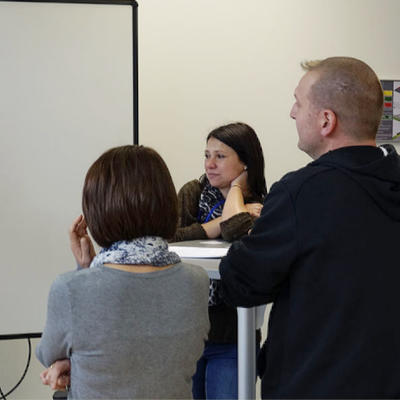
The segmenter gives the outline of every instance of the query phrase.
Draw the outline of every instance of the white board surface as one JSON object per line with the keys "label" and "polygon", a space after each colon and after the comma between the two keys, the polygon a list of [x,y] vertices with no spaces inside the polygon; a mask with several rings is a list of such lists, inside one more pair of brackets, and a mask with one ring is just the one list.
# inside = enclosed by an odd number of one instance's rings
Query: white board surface
{"label": "white board surface", "polygon": [[1,291],[0,312],[0,335],[22,334],[42,331],[45,321],[48,291],[52,282],[58,274],[76,268],[69,249],[68,228],[74,218],[81,213],[81,191],[86,170],[97,157],[110,147],[133,143],[134,111],[133,66],[134,62],[133,37],[133,4],[85,4],[37,2],[0,2],[0,201],[0,287]]}

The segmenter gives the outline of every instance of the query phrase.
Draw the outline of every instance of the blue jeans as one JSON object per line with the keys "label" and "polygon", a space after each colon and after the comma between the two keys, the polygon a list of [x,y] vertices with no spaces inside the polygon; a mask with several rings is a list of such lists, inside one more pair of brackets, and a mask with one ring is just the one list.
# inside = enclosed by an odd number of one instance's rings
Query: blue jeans
{"label": "blue jeans", "polygon": [[238,382],[237,359],[237,344],[220,344],[206,343],[203,355],[198,361],[196,373],[193,377],[193,386],[192,391],[194,399],[238,399]]}

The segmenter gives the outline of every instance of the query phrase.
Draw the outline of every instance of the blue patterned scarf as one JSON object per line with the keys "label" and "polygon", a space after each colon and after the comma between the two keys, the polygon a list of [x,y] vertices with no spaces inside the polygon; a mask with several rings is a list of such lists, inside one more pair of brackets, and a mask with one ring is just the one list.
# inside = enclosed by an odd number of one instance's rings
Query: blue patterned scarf
{"label": "blue patterned scarf", "polygon": [[179,256],[175,253],[168,250],[168,245],[167,241],[160,237],[152,236],[143,237],[137,238],[131,241],[120,241],[113,243],[110,247],[102,249],[97,256],[95,256],[90,265],[90,267],[95,267],[102,266],[106,263],[114,264],[137,265],[143,265],[162,266],[179,263],[181,261]]}
{"label": "blue patterned scarf", "polygon": [[[200,196],[197,220],[200,223],[206,223],[222,215],[223,208],[225,201],[225,199],[219,189],[212,186],[211,185],[205,175],[200,179],[201,181],[204,176],[205,185]],[[223,302],[220,293],[220,280],[210,279],[208,306],[217,306]]]}
{"label": "blue patterned scarf", "polygon": [[206,179],[206,184],[201,193],[199,203],[199,207],[197,219],[198,223],[205,223],[218,217],[222,215],[222,212],[225,201],[225,199],[219,189],[213,187]]}

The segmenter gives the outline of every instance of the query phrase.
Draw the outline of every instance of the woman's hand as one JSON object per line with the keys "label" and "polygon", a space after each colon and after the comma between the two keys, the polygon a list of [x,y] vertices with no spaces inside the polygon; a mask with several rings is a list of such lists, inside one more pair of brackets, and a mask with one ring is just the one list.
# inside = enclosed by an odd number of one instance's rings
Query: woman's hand
{"label": "woman's hand", "polygon": [[222,214],[222,221],[225,221],[232,217],[232,216],[242,212],[247,212],[244,202],[244,196],[247,190],[247,171],[243,170],[241,174],[232,180],[229,191],[227,195]]}
{"label": "woman's hand", "polygon": [[231,188],[235,186],[239,186],[241,189],[244,195],[247,190],[247,181],[248,175],[247,170],[243,170],[243,172],[233,180],[232,180],[231,184]]}
{"label": "woman's hand", "polygon": [[53,390],[65,390],[70,384],[70,359],[62,359],[64,360],[59,360],[54,363],[40,374],[40,377],[44,385],[48,385]]}
{"label": "woman's hand", "polygon": [[81,215],[75,219],[69,230],[70,244],[71,249],[74,256],[78,264],[84,268],[88,268],[92,260],[96,255],[94,247],[92,242],[87,232],[87,226],[83,215]]}
{"label": "woman's hand", "polygon": [[260,216],[263,205],[260,203],[249,203],[245,204],[247,211],[250,215],[257,218]]}

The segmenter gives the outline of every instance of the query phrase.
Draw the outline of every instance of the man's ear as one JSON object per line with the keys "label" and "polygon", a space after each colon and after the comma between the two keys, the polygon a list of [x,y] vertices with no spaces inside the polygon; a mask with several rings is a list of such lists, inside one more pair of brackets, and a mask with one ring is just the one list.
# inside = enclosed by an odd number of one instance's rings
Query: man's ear
{"label": "man's ear", "polygon": [[319,122],[321,135],[325,137],[329,136],[335,129],[337,124],[337,119],[336,115],[332,110],[328,109],[325,109],[320,111],[319,116]]}

